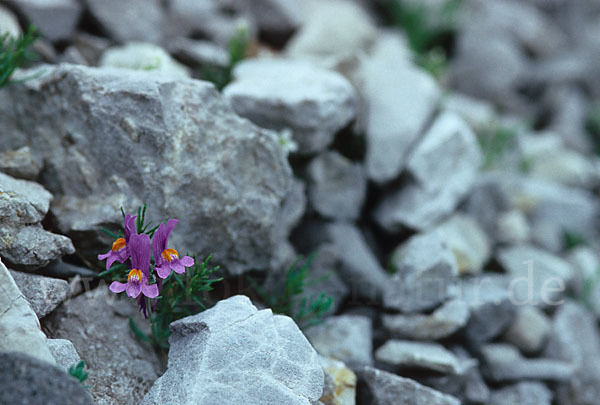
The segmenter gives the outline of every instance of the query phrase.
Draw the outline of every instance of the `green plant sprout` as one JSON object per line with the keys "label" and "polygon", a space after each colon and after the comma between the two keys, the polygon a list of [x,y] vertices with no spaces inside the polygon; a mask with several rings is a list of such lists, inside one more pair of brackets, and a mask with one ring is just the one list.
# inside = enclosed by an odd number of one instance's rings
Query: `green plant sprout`
{"label": "green plant sprout", "polygon": [[457,29],[457,15],[463,0],[448,0],[441,5],[429,6],[420,1],[404,0],[386,0],[384,4],[390,18],[392,25],[405,32],[410,46],[415,56],[415,62],[438,78],[445,72],[447,64],[447,49],[449,40],[455,33]]}
{"label": "green plant sprout", "polygon": [[[484,155],[484,168],[488,169],[492,168],[509,149],[514,146],[515,140],[516,142],[517,130],[496,124],[492,124],[479,130],[477,134],[477,137]],[[522,169],[527,169],[527,162],[522,162]]]}
{"label": "green plant sprout", "polygon": [[277,283],[273,287],[266,290],[258,285],[253,279],[249,278],[251,284],[257,293],[267,306],[271,308],[274,313],[287,315],[294,319],[301,328],[306,328],[321,322],[324,315],[331,307],[333,303],[333,298],[328,296],[323,292],[314,297],[309,297],[303,296],[306,287],[320,282],[327,276],[315,279],[308,280],[308,272],[315,258],[317,253],[315,252],[311,254],[300,264],[303,258],[300,255],[288,269],[285,274],[285,278],[282,283]]}
{"label": "green plant sprout", "polygon": [[[71,366],[68,370],[68,374],[77,379],[82,385],[87,378],[88,378],[89,374],[90,373],[85,371],[85,362],[86,361],[82,360],[75,365]],[[89,388],[89,386],[84,386],[84,388]]]}
{"label": "green plant sprout", "polygon": [[37,38],[36,27],[30,26],[25,34],[21,34],[15,38],[6,33],[0,35],[0,88],[16,82],[22,81],[28,79],[23,79],[15,81],[11,80],[12,75],[16,69],[24,65],[28,60],[32,59],[32,54],[29,48]]}
{"label": "green plant sprout", "polygon": [[228,46],[229,61],[227,66],[223,68],[213,67],[208,67],[204,69],[201,75],[202,79],[212,82],[220,92],[225,86],[231,82],[234,68],[241,61],[246,58],[250,42],[250,38],[248,30],[246,27],[240,27],[235,34],[230,40]]}

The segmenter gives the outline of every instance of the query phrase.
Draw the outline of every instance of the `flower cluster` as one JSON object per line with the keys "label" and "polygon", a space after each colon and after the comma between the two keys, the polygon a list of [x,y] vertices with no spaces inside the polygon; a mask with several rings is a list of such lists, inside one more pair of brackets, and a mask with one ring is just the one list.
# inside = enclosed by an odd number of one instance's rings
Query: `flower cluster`
{"label": "flower cluster", "polygon": [[[179,221],[170,218],[166,223],[162,223],[153,233],[152,238],[146,233],[139,233],[136,224],[136,216],[126,214],[124,222],[124,237],[117,238],[114,242],[110,251],[105,254],[98,255],[98,260],[106,260],[106,270],[110,268],[114,262],[125,263],[128,270],[126,283],[115,281],[108,288],[116,294],[125,291],[130,298],[137,298],[141,308],[146,316],[146,305],[144,297],[155,298],[159,296],[161,285],[161,281],[170,275],[171,270],[178,274],[184,273],[186,267],[194,266],[194,258],[187,256],[180,257],[176,250],[168,247],[168,240],[171,232]],[[156,283],[150,284],[155,279]]]}

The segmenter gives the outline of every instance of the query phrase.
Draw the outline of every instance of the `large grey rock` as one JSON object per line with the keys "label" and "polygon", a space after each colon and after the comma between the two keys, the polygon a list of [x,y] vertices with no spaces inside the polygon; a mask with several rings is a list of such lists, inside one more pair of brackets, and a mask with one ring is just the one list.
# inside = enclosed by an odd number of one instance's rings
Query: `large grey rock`
{"label": "large grey rock", "polygon": [[18,287],[31,306],[39,319],[43,318],[51,312],[67,298],[70,290],[69,284],[65,280],[24,273],[11,270],[10,273]]}
{"label": "large grey rock", "polygon": [[330,1],[326,2],[303,2],[303,6],[309,7],[304,24],[289,42],[285,50],[288,55],[295,58],[306,58],[317,61],[329,58],[343,58],[366,49],[374,40],[376,35],[376,29],[369,15],[356,3],[344,1]]}
{"label": "large grey rock", "polygon": [[512,300],[518,304],[523,304],[548,306],[562,304],[561,299],[565,292],[568,285],[574,276],[574,272],[569,263],[562,259],[533,246],[522,245],[500,249],[497,256],[499,262],[509,275],[511,280],[509,288]]}
{"label": "large grey rock", "polygon": [[15,7],[25,16],[29,23],[33,24],[41,33],[46,38],[52,41],[69,39],[75,31],[78,22],[83,10],[81,4],[76,0],[8,0],[7,3]]}
{"label": "large grey rock", "polygon": [[600,396],[600,370],[598,366],[600,362],[600,335],[597,324],[592,314],[578,304],[568,300],[564,305],[560,306],[554,317],[550,338],[545,350],[545,356],[567,362],[575,366],[575,373],[571,379],[557,387],[557,403],[564,405],[575,405],[594,404]]}
{"label": "large grey rock", "polygon": [[392,255],[392,263],[396,272],[386,287],[384,297],[384,305],[389,308],[397,309],[403,312],[413,312],[432,308],[445,300],[448,295],[458,273],[455,257],[444,239],[444,235],[438,232],[430,232],[428,233],[415,235],[396,249]]}
{"label": "large grey rock", "polygon": [[294,139],[298,144],[300,153],[314,153],[322,151],[333,141],[335,133],[349,123],[355,117],[357,100],[353,86],[341,75],[335,72],[319,68],[304,62],[291,60],[263,58],[244,61],[236,66],[234,73],[235,80],[224,89],[224,94],[238,114],[249,119],[258,125],[267,128],[281,130],[288,128],[292,130]]}
{"label": "large grey rock", "polygon": [[408,159],[407,168],[414,180],[403,187],[387,195],[376,209],[375,218],[380,226],[390,232],[395,232],[404,227],[421,230],[431,227],[450,214],[474,184],[478,170],[482,163],[482,153],[473,132],[458,115],[445,111],[434,122]]}
{"label": "large grey rock", "polygon": [[105,405],[117,403],[138,403],[159,375],[161,370],[161,363],[157,354],[151,346],[141,342],[130,330],[129,319],[133,318],[142,331],[149,333],[147,322],[137,309],[134,301],[124,296],[119,296],[111,292],[104,286],[88,292],[71,299],[58,308],[48,319],[46,325],[50,330],[53,338],[67,339],[71,341],[77,352],[85,362],[90,375],[86,382],[95,403]]}
{"label": "large grey rock", "polygon": [[163,14],[159,0],[135,0],[125,3],[118,0],[104,0],[100,1],[90,0],[85,0],[85,4],[92,16],[99,24],[102,29],[113,39],[122,42],[136,40],[156,43],[161,40],[163,29]]}
{"label": "large grey rock", "polygon": [[470,313],[469,307],[467,303],[461,300],[449,300],[429,315],[417,314],[383,314],[382,319],[383,325],[393,336],[403,338],[418,340],[435,340],[447,337],[453,334],[466,325],[468,321]]}
{"label": "large grey rock", "polygon": [[350,293],[352,300],[360,297],[371,301],[375,301],[381,297],[390,279],[389,275],[384,271],[360,230],[355,226],[350,224],[338,222],[328,225],[325,230],[326,234],[337,254],[340,262],[339,273],[350,289]]}
{"label": "large grey rock", "polygon": [[325,217],[337,220],[355,220],[359,217],[366,195],[367,184],[365,176],[361,165],[353,163],[338,153],[331,150],[313,159],[307,168],[307,172],[309,179],[309,196],[311,204],[317,212]]}
{"label": "large grey rock", "polygon": [[440,96],[440,91],[434,79],[411,63],[405,47],[396,36],[387,35],[381,38],[376,44],[369,57],[364,60],[361,67],[358,87],[366,109],[366,138],[367,142],[366,169],[370,179],[379,183],[390,181],[399,175],[404,167],[409,149],[417,139],[433,111]]}
{"label": "large grey rock", "polygon": [[572,377],[575,371],[574,367],[571,363],[564,361],[545,358],[535,358],[531,359],[520,356],[519,350],[508,344],[498,343],[484,345],[481,349],[483,360],[483,370],[487,378],[495,382],[518,381],[526,379],[557,381],[569,381]]}
{"label": "large grey rock", "polygon": [[72,367],[77,365],[81,359],[74,346],[72,342],[66,339],[48,339],[47,342],[48,347],[56,361],[57,365],[61,367],[66,370],[68,370]]}
{"label": "large grey rock", "polygon": [[47,212],[52,195],[39,184],[23,180],[17,180],[0,172],[0,224],[0,255],[14,265],[30,270],[35,270],[64,255],[73,253],[74,249],[71,242],[67,237],[51,233],[43,229],[40,223]]}
{"label": "large grey rock", "polygon": [[[292,184],[290,170],[275,136],[236,116],[210,83],[191,80],[176,81],[137,71],[87,68],[82,66],[62,65],[55,67],[43,67],[45,74],[37,79],[5,89],[0,104],[0,118],[10,134],[0,140],[0,147],[18,147],[28,143],[34,153],[45,158],[51,174],[45,181],[57,197],[55,217],[62,218],[63,198],[69,199],[71,223],[79,206],[81,214],[91,210],[97,215],[104,210],[96,201],[126,196],[125,210],[133,210],[138,201],[149,201],[147,217],[156,222],[168,217],[181,220],[171,237],[172,245],[181,251],[197,252],[201,257],[210,254],[232,274],[239,274],[248,269],[268,268],[274,252],[283,241],[281,228],[286,222],[279,217],[283,202]],[[20,129],[23,122],[35,122],[24,131]],[[58,135],[67,133],[67,141]],[[121,219],[111,226],[120,226]]]}
{"label": "large grey rock", "polygon": [[436,343],[428,343],[398,340],[389,340],[382,346],[376,350],[375,355],[376,360],[394,366],[407,368],[414,367],[450,374],[462,374],[474,365],[471,361],[462,361],[451,352],[446,349],[441,345]]}
{"label": "large grey rock", "polygon": [[55,364],[55,361],[47,345],[45,336],[40,329],[40,324],[36,315],[25,298],[21,293],[4,264],[0,260],[0,352],[24,352],[43,361]]}
{"label": "large grey rock", "polygon": [[494,391],[491,396],[489,405],[512,405],[516,404],[523,405],[551,405],[553,394],[545,384],[538,382],[522,382]]}
{"label": "large grey rock", "polygon": [[355,315],[342,315],[327,318],[320,324],[313,326],[306,330],[306,335],[313,346],[321,355],[333,358],[341,361],[352,367],[359,365],[370,365],[373,363],[372,352],[372,323],[371,319],[365,316]]}
{"label": "large grey rock", "polygon": [[516,309],[512,302],[511,302],[506,280],[496,278],[487,274],[467,280],[461,281],[458,285],[457,299],[464,301],[469,306],[470,312],[470,318],[465,328],[464,333],[468,340],[475,343],[479,343],[491,340],[505,330],[513,319],[515,314]]}
{"label": "large grey rock", "polygon": [[6,174],[16,178],[30,180],[36,180],[37,177],[41,169],[41,162],[35,161],[31,155],[30,148],[26,146],[13,151],[0,152],[0,171]]}
{"label": "large grey rock", "polygon": [[484,231],[474,219],[467,215],[457,213],[439,225],[436,229],[443,233],[445,240],[455,256],[459,274],[476,274],[481,273],[483,267],[489,259],[491,254],[491,245],[489,239]]}
{"label": "large grey rock", "polygon": [[191,76],[185,67],[176,61],[162,48],[156,45],[142,42],[129,42],[122,46],[108,48],[102,55],[99,66],[106,67],[123,68],[135,70],[147,71],[160,76],[176,79],[184,79]]}
{"label": "large grey rock", "polygon": [[92,405],[93,402],[89,395],[77,380],[70,376],[63,370],[33,357],[20,353],[0,353],[0,361],[3,365],[0,369],[0,403],[15,405],[31,405],[36,404],[59,405]]}
{"label": "large grey rock", "polygon": [[141,404],[180,404],[184,403],[207,404],[221,403],[225,399],[231,403],[260,404],[308,404],[319,399],[322,393],[324,376],[318,356],[291,318],[280,315],[273,315],[270,309],[258,311],[246,296],[235,296],[219,302],[215,307],[201,313],[171,323],[170,349],[168,370],[155,382]]}
{"label": "large grey rock", "polygon": [[504,334],[504,340],[514,345],[524,353],[535,353],[542,349],[548,337],[551,327],[550,319],[541,310],[536,307],[530,306],[518,307],[515,318]]}
{"label": "large grey rock", "polygon": [[456,398],[452,396],[444,394],[410,379],[401,377],[397,375],[370,367],[364,367],[356,371],[359,378],[359,389],[358,396],[360,404],[397,405],[459,405],[460,401]]}

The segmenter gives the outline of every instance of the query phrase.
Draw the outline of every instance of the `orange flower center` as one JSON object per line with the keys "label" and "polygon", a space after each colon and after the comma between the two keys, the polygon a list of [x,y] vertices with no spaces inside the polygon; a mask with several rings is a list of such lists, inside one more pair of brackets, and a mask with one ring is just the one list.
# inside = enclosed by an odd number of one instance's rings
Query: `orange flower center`
{"label": "orange flower center", "polygon": [[170,249],[165,249],[162,253],[162,257],[167,261],[169,262],[173,260],[175,258],[179,259],[178,252],[174,249],[172,249],[168,248]]}
{"label": "orange flower center", "polygon": [[133,269],[129,272],[128,277],[128,281],[134,280],[132,281],[138,281],[138,282],[142,280],[142,272],[138,269]]}
{"label": "orange flower center", "polygon": [[112,251],[118,251],[125,247],[126,246],[126,242],[124,238],[119,238],[117,239],[116,239],[112,246]]}

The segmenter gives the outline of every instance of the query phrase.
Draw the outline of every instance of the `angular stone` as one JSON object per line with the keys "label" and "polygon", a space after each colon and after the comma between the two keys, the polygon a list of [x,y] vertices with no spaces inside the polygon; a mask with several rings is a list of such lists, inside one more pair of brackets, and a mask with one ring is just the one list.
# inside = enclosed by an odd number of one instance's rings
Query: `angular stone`
{"label": "angular stone", "polygon": [[484,345],[481,350],[484,365],[483,368],[485,376],[492,381],[497,382],[517,381],[525,379],[531,379],[555,381],[569,381],[573,376],[575,369],[571,363],[564,361],[556,360],[545,358],[535,358],[531,359],[522,357],[517,348],[508,344],[496,343]]}
{"label": "angular stone", "polygon": [[356,371],[359,378],[359,391],[358,393],[359,403],[366,404],[393,405],[405,404],[418,405],[459,405],[460,401],[456,398],[442,393],[420,384],[413,380],[401,377],[397,375],[370,367],[364,367]]}
{"label": "angular stone", "polygon": [[464,332],[468,340],[475,343],[479,343],[491,340],[502,332],[513,320],[516,308],[510,300],[506,279],[498,279],[488,274],[467,280],[461,281],[458,285],[458,296],[457,298],[467,303],[470,309],[470,317]]}
{"label": "angular stone", "polygon": [[483,129],[489,127],[496,119],[496,114],[492,104],[480,99],[473,98],[464,94],[458,93],[453,93],[446,95],[442,101],[445,110],[458,114],[462,119],[466,121],[471,128],[476,129]]}
{"label": "angular stone", "polygon": [[64,40],[69,39],[75,31],[78,22],[83,10],[81,4],[76,0],[8,0],[7,3],[18,9],[26,18],[26,19],[38,29],[44,37],[51,41]]}
{"label": "angular stone", "polygon": [[49,349],[56,361],[57,365],[61,367],[66,370],[68,370],[72,367],[77,365],[81,359],[74,346],[72,342],[66,339],[48,339],[47,344]]}
{"label": "angular stone", "polygon": [[325,379],[323,390],[323,394],[319,400],[325,405],[355,405],[357,378],[353,371],[346,367],[344,363],[331,358],[321,356],[320,359],[324,371]]}
{"label": "angular stone", "polygon": [[140,42],[130,42],[122,46],[109,48],[102,55],[100,62],[100,66],[105,67],[122,68],[145,71],[158,75],[175,79],[183,79],[191,77],[188,71],[184,66],[177,62],[162,48],[156,45]]}
{"label": "angular stone", "polygon": [[52,337],[70,340],[83,360],[85,360],[90,375],[85,384],[90,386],[89,391],[96,404],[109,404],[134,402],[138,403],[159,375],[161,370],[161,363],[154,349],[134,336],[129,325],[129,318],[133,318],[136,323],[144,333],[149,333],[147,323],[136,307],[135,302],[127,297],[119,296],[111,292],[105,287],[100,287],[69,300],[57,309],[48,319],[46,326],[50,329]]}
{"label": "angular stone", "polygon": [[352,367],[359,365],[370,365],[373,363],[372,352],[372,322],[370,318],[364,316],[354,315],[342,315],[327,318],[320,324],[311,327],[305,331],[307,337],[313,346],[320,355],[330,357],[341,361]]}
{"label": "angular stone", "polygon": [[239,7],[249,12],[256,22],[260,30],[272,34],[284,34],[289,33],[295,30],[301,25],[303,14],[302,12],[304,4],[299,0],[249,0],[238,2]]}
{"label": "angular stone", "polygon": [[77,380],[67,374],[64,370],[23,353],[0,353],[0,363],[4,366],[0,367],[0,403],[7,404],[34,404],[57,405],[92,405],[93,401],[90,396]]}
{"label": "angular stone", "polygon": [[392,257],[392,263],[396,271],[386,288],[384,296],[384,305],[389,308],[397,309],[403,312],[413,312],[432,308],[445,300],[458,272],[455,258],[444,239],[444,235],[437,231],[413,236],[394,251]]}
{"label": "angular stone", "polygon": [[515,209],[500,213],[497,219],[497,228],[496,239],[500,242],[515,244],[524,243],[530,241],[530,228],[525,215],[522,211]]}
{"label": "angular stone", "polygon": [[507,330],[504,334],[504,340],[514,345],[524,353],[535,353],[542,349],[548,337],[551,327],[550,319],[541,310],[536,307],[528,306],[518,308],[515,318]]}
{"label": "angular stone", "polygon": [[100,25],[103,30],[112,38],[120,42],[132,41],[136,40],[157,43],[160,41],[162,34],[163,14],[159,0],[133,0],[127,3],[124,3],[118,0],[104,0],[100,1],[90,0],[85,0],[85,4],[93,17]]}
{"label": "angular stone", "polygon": [[8,151],[0,153],[0,171],[6,174],[16,178],[30,180],[36,180],[37,177],[41,169],[41,162],[34,160],[30,152],[30,148],[26,146],[13,151]]}
{"label": "angular stone", "polygon": [[433,111],[440,96],[440,91],[434,79],[424,72],[411,64],[409,53],[397,37],[388,35],[381,38],[376,44],[369,58],[364,61],[361,69],[359,90],[366,109],[366,137],[367,141],[366,168],[369,179],[379,183],[387,182],[398,176],[404,167],[409,149],[417,139]]}
{"label": "angular stone", "polygon": [[287,45],[285,53],[294,58],[307,58],[321,61],[328,57],[344,56],[364,50],[373,42],[376,34],[376,29],[370,17],[358,4],[344,1],[330,1],[328,2],[315,2],[306,5],[311,7],[304,23]]}
{"label": "angular stone", "polygon": [[482,153],[475,135],[464,120],[456,114],[447,111],[440,114],[411,153],[408,159],[406,168],[418,183],[422,185],[428,191],[439,191],[443,190],[452,195],[456,195],[457,200],[467,193],[474,182],[478,171],[483,161]]}
{"label": "angular stone", "polygon": [[50,313],[67,298],[70,290],[69,284],[65,280],[24,273],[10,270],[10,273],[19,289],[27,300],[39,319],[43,318]]}
{"label": "angular stone", "polygon": [[489,404],[492,405],[512,405],[516,404],[523,405],[551,405],[553,394],[545,384],[538,382],[519,382],[519,383],[494,391],[491,396]]}
{"label": "angular stone", "polygon": [[368,300],[376,300],[381,297],[390,280],[389,276],[381,266],[374,254],[368,245],[364,237],[356,226],[344,223],[334,223],[326,226],[326,232],[338,256],[341,266],[339,269],[339,273],[350,289],[350,293],[352,298],[362,297]]}
{"label": "angular stone", "polygon": [[7,33],[14,37],[18,36],[22,32],[18,21],[15,15],[11,11],[4,7],[0,5],[0,32]]}
{"label": "angular stone", "polygon": [[237,65],[234,72],[235,80],[225,88],[223,93],[238,114],[249,119],[261,127],[278,130],[288,128],[292,130],[294,140],[299,144],[299,152],[306,154],[319,152],[325,149],[333,140],[335,133],[349,123],[355,117],[357,100],[354,88],[342,75],[300,61],[262,58],[245,61]]}
{"label": "angular stone", "polygon": [[383,315],[382,320],[384,327],[395,337],[419,340],[435,340],[447,337],[455,333],[467,324],[470,314],[468,305],[463,300],[452,300],[445,303],[437,309],[431,315],[413,314]]}
{"label": "angular stone", "polygon": [[270,309],[258,311],[246,296],[234,296],[218,303],[215,307],[199,314],[171,323],[170,349],[168,370],[155,382],[141,404],[181,404],[185,403],[206,404],[221,403],[225,397],[230,403],[260,404],[268,403],[295,404],[308,404],[321,398],[324,376],[318,356],[291,318],[280,315],[273,315]]}
{"label": "angular stone", "polygon": [[[23,352],[38,359],[54,364],[56,363],[46,343],[46,337],[40,329],[40,324],[37,317],[15,283],[5,265],[0,260],[0,352]],[[6,366],[1,368],[5,370]]]}
{"label": "angular stone", "polygon": [[458,268],[459,274],[476,274],[481,273],[483,267],[490,258],[491,250],[490,242],[486,234],[476,221],[469,216],[462,214],[455,214],[447,220],[440,224],[436,229],[444,234],[448,245],[455,257]]}
{"label": "angular stone", "polygon": [[576,370],[571,379],[557,387],[557,403],[564,405],[579,405],[595,403],[600,396],[600,370],[598,366],[600,362],[600,333],[596,322],[592,314],[574,302],[568,301],[559,307],[554,317],[551,335],[545,350],[545,356],[567,362],[575,366]]}
{"label": "angular stone", "polygon": [[178,37],[168,44],[168,51],[178,59],[190,66],[195,67],[209,66],[225,68],[230,64],[230,57],[226,49],[210,41],[204,40],[195,40],[187,38]]}
{"label": "angular stone", "polygon": [[516,303],[534,305],[542,305],[546,306],[559,304],[567,286],[574,277],[574,273],[569,263],[559,257],[532,246],[524,245],[520,245],[511,247],[500,249],[497,256],[498,261],[510,276],[511,280],[509,287],[512,296]]}
{"label": "angular stone", "polygon": [[359,164],[355,164],[336,152],[332,151],[323,154],[313,159],[307,169],[309,180],[309,194],[310,202],[317,212],[325,217],[337,220],[355,220],[359,217],[366,194],[367,185],[363,170]]}
{"label": "angular stone", "polygon": [[[181,220],[171,237],[172,243],[181,251],[194,252],[201,256],[213,254],[214,261],[232,274],[239,274],[248,269],[267,269],[287,230],[278,229],[287,222],[281,220],[282,203],[292,185],[290,168],[273,133],[261,130],[235,114],[210,83],[191,80],[176,81],[136,71],[88,68],[80,66],[62,65],[46,69],[43,76],[3,90],[0,106],[0,118],[10,134],[0,139],[0,146],[13,148],[28,144],[36,155],[44,157],[50,174],[45,180],[59,201],[66,197],[81,204],[70,203],[72,224],[78,206],[89,205],[94,213],[104,212],[97,200],[109,200],[113,195],[125,199],[124,210],[133,211],[141,200],[149,202],[147,216],[155,222],[168,217]],[[110,224],[118,210],[102,226],[121,226],[120,221]],[[61,218],[63,204],[57,204],[55,218]],[[21,131],[22,122],[34,122],[25,132]],[[63,141],[64,128],[68,128],[70,142]],[[96,254],[107,247],[97,246]],[[135,156],[135,165],[131,164],[130,156]],[[85,244],[91,238],[85,237],[81,242]]]}
{"label": "angular stone", "polygon": [[399,367],[407,368],[414,367],[450,374],[462,374],[474,364],[471,362],[462,362],[452,353],[439,344],[397,340],[389,340],[375,352],[375,360]]}

